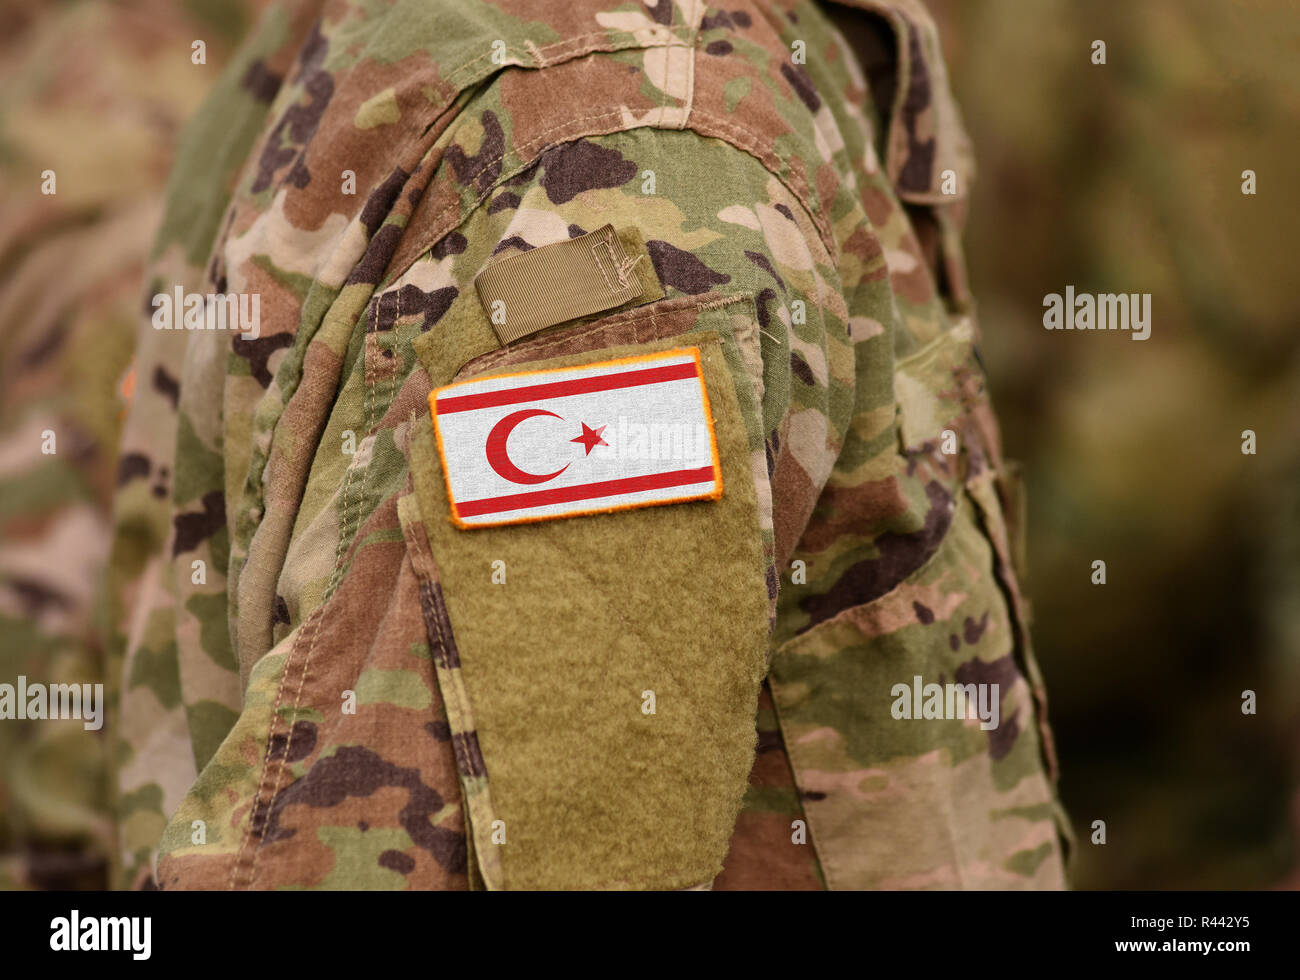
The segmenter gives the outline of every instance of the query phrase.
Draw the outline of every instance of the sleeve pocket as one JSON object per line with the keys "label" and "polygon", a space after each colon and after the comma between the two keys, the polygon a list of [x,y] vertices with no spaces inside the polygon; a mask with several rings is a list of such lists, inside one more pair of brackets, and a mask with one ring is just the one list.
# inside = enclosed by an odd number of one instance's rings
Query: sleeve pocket
{"label": "sleeve pocket", "polygon": [[[1041,681],[1031,649],[1014,555],[1017,523],[1006,515],[1018,497],[1004,466],[969,320],[960,320],[952,329],[897,365],[894,381],[898,407],[899,473],[928,490],[937,518],[919,563],[879,560],[878,565],[897,577],[871,599],[816,619],[782,646],[773,657],[772,686],[785,740],[827,881],[832,888],[1043,888],[1063,885],[1061,857],[1070,834],[1052,787],[1056,764],[1046,720]],[[875,545],[887,557],[888,539]]]}
{"label": "sleeve pocket", "polygon": [[766,658],[770,611],[758,495],[751,471],[757,400],[738,338],[753,302],[739,299],[666,301],[556,331],[473,359],[456,372],[455,380],[575,366],[690,346],[697,347],[714,423],[724,491],[720,498],[530,523],[462,529],[450,522],[446,481],[428,413],[416,422],[410,445],[415,507],[407,503],[403,522],[409,549],[422,551],[423,591],[436,600],[426,617],[454,739],[473,749],[460,756],[477,871],[488,888],[688,888],[708,883],[720,871],[755,751],[754,714]]}

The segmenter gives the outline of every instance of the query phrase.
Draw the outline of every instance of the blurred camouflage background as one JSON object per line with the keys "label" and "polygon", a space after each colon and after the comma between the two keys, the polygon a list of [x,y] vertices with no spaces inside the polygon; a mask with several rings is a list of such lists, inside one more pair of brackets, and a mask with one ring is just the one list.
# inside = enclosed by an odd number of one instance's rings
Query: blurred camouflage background
{"label": "blurred camouflage background", "polygon": [[[1114,0],[931,0],[980,167],[966,240],[991,380],[1009,454],[1025,461],[1030,491],[1030,562],[1037,651],[1047,677],[1063,769],[1062,792],[1080,838],[1072,879],[1079,888],[1300,887],[1300,301],[1293,270],[1300,93],[1300,8],[1286,0]],[[0,680],[98,681],[95,574],[105,554],[117,428],[133,383],[127,344],[144,307],[142,274],[176,137],[263,0],[79,0],[41,4],[0,0],[0,472]],[[0,887],[99,887],[112,852],[99,736],[73,722],[0,724]],[[1042,298],[1069,285],[1080,291],[1152,293],[1152,336],[1044,331]],[[42,171],[55,170],[57,194],[41,195]],[[1107,562],[1107,584],[1092,585],[1092,561]],[[1258,194],[1240,193],[1245,169],[1257,174]],[[1241,713],[1244,690],[1257,692],[1257,714]],[[41,454],[44,430],[57,432],[57,453]],[[1257,454],[1242,455],[1244,429],[1256,432]],[[1106,64],[1092,64],[1093,41],[1106,41]],[[1095,820],[1105,821],[1106,845],[1091,844]],[[206,64],[192,63],[194,40],[204,40]]]}
{"label": "blurred camouflage background", "polygon": [[[1025,461],[1029,488],[1029,562],[1036,648],[1045,673],[1062,760],[1062,794],[1081,841],[1072,876],[1076,888],[1298,888],[1300,679],[1300,299],[1295,272],[1296,164],[1300,149],[1300,6],[1287,0],[1146,0],[1136,3],[1071,0],[931,0],[979,166],[966,242],[984,337],[984,352],[1009,454]],[[1152,336],[1048,331],[1042,327],[1043,297],[1071,284],[1079,291],[1152,293]],[[1091,585],[1091,562],[1107,562],[1107,585]],[[1106,821],[1107,844],[1091,845],[1093,820]],[[1257,195],[1242,195],[1242,170],[1257,174]],[[1242,715],[1244,690],[1257,692],[1258,714]],[[1257,455],[1241,454],[1245,429],[1257,433]],[[1092,64],[1093,40],[1106,41],[1106,64]]]}
{"label": "blurred camouflage background", "polygon": [[[214,0],[132,0],[33,4],[24,0],[0,0],[0,303],[0,583],[0,682],[84,683],[102,681],[97,572],[106,560],[118,430],[135,380],[129,364],[133,337],[145,308],[143,275],[180,126],[193,113],[260,4]],[[102,888],[114,853],[105,765],[106,728],[88,733],[78,720],[0,722],[0,887]],[[193,64],[192,42],[205,41],[204,64]],[[45,171],[53,171],[55,194],[42,194]],[[42,453],[45,431],[55,433],[54,454]]]}

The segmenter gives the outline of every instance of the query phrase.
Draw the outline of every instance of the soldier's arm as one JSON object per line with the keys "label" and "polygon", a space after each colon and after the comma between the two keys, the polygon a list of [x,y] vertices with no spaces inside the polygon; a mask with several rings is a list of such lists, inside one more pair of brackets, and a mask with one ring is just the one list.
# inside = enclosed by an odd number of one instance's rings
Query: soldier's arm
{"label": "soldier's arm", "polygon": [[[755,744],[754,721],[778,586],[775,525],[793,542],[833,464],[853,400],[854,367],[836,275],[801,203],[750,154],[689,132],[638,129],[558,144],[525,171],[502,179],[472,212],[376,294],[354,339],[351,369],[330,412],[297,521],[307,538],[314,523],[354,522],[356,540],[325,606],[276,630],[277,647],[252,668],[245,711],[173,821],[159,871],[163,886],[214,885],[233,872],[237,883],[337,883],[343,856],[369,846],[346,813],[385,784],[326,792],[325,785],[408,771],[428,795],[436,824],[422,841],[398,808],[368,814],[366,836],[398,835],[346,881],[360,887],[402,873],[415,883],[452,885],[465,871],[495,887],[624,885],[687,887],[708,883],[719,870],[744,795]],[[427,395],[443,386],[501,374],[529,384],[556,367],[601,372],[676,351],[698,354],[717,466],[715,485],[681,495],[672,488],[575,502],[552,520],[508,511],[484,521],[452,510],[446,472],[467,462],[437,439]],[[585,316],[570,317],[503,345],[512,309],[496,324],[474,281],[498,263],[524,263],[517,275],[575,276],[583,267],[549,259],[560,242],[588,244],[611,226],[637,295]],[[672,457],[696,432],[636,428],[638,399],[596,399],[587,408],[613,414],[566,418],[563,440],[539,427],[510,436],[510,451],[529,459],[528,433],[577,469],[586,461],[580,424],[601,432],[609,456],[624,452],[631,474],[680,471]],[[328,556],[291,545],[280,590],[293,621],[322,581]],[[239,827],[241,822],[265,843],[255,865],[241,845],[193,846],[191,824]],[[651,420],[694,422],[690,392],[665,389],[666,409]],[[307,866],[291,856],[313,839],[337,852]],[[250,749],[269,744],[270,774],[248,765]],[[351,431],[367,465],[340,451]],[[461,499],[489,494],[470,481]],[[470,857],[456,856],[464,833]]]}
{"label": "soldier's arm", "polygon": [[[756,697],[767,664],[769,628],[784,563],[777,542],[797,540],[837,456],[852,405],[855,368],[835,269],[802,205],[759,161],[732,146],[687,132],[640,129],[567,143],[544,153],[536,167],[501,186],[461,230],[466,250],[454,256],[429,255],[406,274],[408,282],[469,282],[497,264],[515,276],[568,274],[549,260],[545,248],[612,225],[643,282],[643,297],[606,315],[556,326],[500,349],[491,332],[491,295],[459,298],[415,346],[434,388],[452,381],[699,348],[722,468],[722,499],[487,529],[453,526],[443,483],[459,460],[435,454],[422,417],[412,433],[411,470],[469,696],[488,723],[475,718],[493,806],[515,815],[525,847],[499,850],[507,882],[690,886],[710,880],[726,850],[752,761]],[[646,451],[635,422],[606,418],[611,451]],[[479,853],[495,851],[487,834],[475,840]]]}
{"label": "soldier's arm", "polygon": [[[162,838],[162,887],[705,886],[732,844],[753,864],[803,846],[793,824],[805,811],[826,884],[1025,883],[1053,876],[1050,797],[1032,728],[1031,667],[998,492],[1004,481],[965,308],[942,293],[913,216],[938,219],[948,260],[956,233],[934,181],[961,141],[926,139],[952,129],[951,105],[929,90],[903,84],[918,111],[893,122],[883,168],[844,49],[810,10],[796,28],[824,58],[792,66],[788,23],[747,15],[680,23],[665,24],[555,12],[569,38],[538,48],[527,24],[497,23],[517,71],[495,72],[483,55],[432,87],[383,88],[389,67],[328,61],[336,36],[314,35],[230,212],[209,276],[224,288],[261,295],[264,333],[255,343],[190,343],[181,408],[192,461],[222,460],[224,484],[189,480],[175,501],[179,669],[239,702],[235,718],[186,712],[217,740]],[[914,728],[887,717],[892,690],[916,676],[990,686],[1009,723],[991,734],[967,717]],[[788,760],[778,793],[746,793],[757,704],[766,759]],[[191,558],[228,540],[230,579],[214,592],[184,585]],[[778,739],[759,688],[766,671],[781,721]],[[433,62],[455,64],[465,53],[429,37]],[[353,174],[366,200],[341,195],[334,174]],[[780,818],[736,822],[742,801]],[[704,430],[690,451],[672,449],[672,436]],[[223,383],[219,410],[201,399]]]}

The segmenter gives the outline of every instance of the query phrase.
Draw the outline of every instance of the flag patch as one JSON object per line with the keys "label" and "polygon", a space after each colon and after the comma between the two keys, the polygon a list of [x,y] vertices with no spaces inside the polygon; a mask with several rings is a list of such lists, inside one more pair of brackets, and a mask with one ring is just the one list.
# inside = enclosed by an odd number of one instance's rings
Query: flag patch
{"label": "flag patch", "polygon": [[580,366],[493,376],[454,383],[431,392],[429,400],[454,523],[463,528],[510,524],[721,497],[722,482],[713,424],[698,348],[692,347]]}

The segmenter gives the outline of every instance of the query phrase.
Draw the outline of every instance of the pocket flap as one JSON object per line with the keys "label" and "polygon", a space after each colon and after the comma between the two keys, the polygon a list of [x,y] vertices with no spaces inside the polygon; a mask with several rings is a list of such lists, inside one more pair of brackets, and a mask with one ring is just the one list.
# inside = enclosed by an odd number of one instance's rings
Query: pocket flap
{"label": "pocket flap", "polygon": [[464,529],[453,524],[445,474],[428,413],[418,424],[411,443],[411,470],[446,620],[437,624],[445,653],[435,657],[444,691],[454,684],[465,698],[446,697],[453,737],[476,747],[475,772],[462,772],[462,781],[477,780],[471,812],[473,846],[485,883],[492,888],[687,888],[709,882],[719,873],[746,784],[755,746],[754,713],[767,655],[769,596],[746,416],[718,332],[699,329],[699,309],[685,306],[679,314],[696,329],[681,336],[527,362],[528,371],[570,367],[695,346],[714,424],[723,493],[711,499],[529,523]]}

